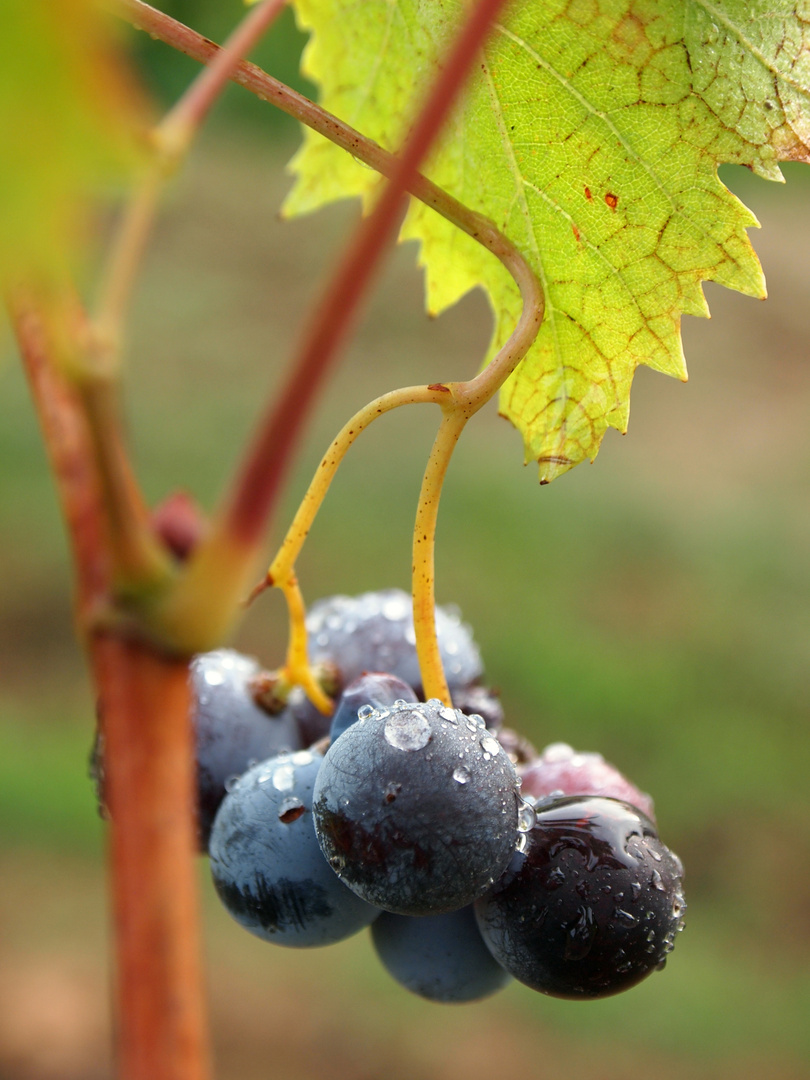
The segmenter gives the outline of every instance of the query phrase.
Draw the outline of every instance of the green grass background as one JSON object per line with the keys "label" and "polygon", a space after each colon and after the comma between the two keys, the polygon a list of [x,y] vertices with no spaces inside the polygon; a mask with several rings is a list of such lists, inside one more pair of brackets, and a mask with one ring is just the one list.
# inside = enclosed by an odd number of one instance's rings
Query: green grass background
{"label": "green grass background", "polygon": [[[552,1001],[515,985],[487,1003],[457,1008],[426,1004],[394,986],[376,962],[366,935],[324,951],[279,950],[248,936],[219,908],[200,861],[217,1077],[276,1080],[479,1080],[496,1075],[582,1079],[810,1077],[810,739],[806,693],[810,666],[810,244],[810,181],[800,168],[788,168],[785,189],[730,170],[726,178],[763,220],[755,240],[772,296],[766,305],[708,288],[713,321],[684,320],[688,385],[643,371],[637,375],[629,435],[609,432],[599,458],[544,489],[522,464],[520,438],[490,407],[467,430],[450,470],[439,521],[438,599],[460,605],[482,648],[490,681],[501,689],[509,723],[541,745],[557,739],[602,752],[655,797],[662,834],[687,865],[688,925],[665,972],[620,997],[588,1004]],[[70,573],[53,491],[19,367],[8,339],[0,377],[0,1071],[1,1080],[103,1080],[111,1075],[103,828],[86,773],[93,726],[93,699],[71,627]],[[181,486],[212,508],[357,213],[349,205],[289,224],[276,219],[295,131],[265,108],[230,93],[168,199],[139,287],[127,353],[126,409],[138,470],[152,502]],[[408,584],[410,532],[420,477],[438,417],[431,408],[413,408],[385,418],[357,443],[342,468],[300,560],[300,577],[306,597]],[[391,258],[353,343],[313,417],[268,548],[278,541],[330,436],[359,405],[395,385],[465,377],[478,367],[490,321],[482,296],[471,296],[438,321],[425,318],[412,247]],[[284,619],[279,599],[265,595],[241,627],[235,642],[273,666],[284,654]],[[170,95],[184,77],[155,43],[140,41],[139,56],[158,94]],[[222,37],[223,6],[176,3],[175,9],[213,37]],[[300,40],[289,22],[262,62],[292,69]]]}

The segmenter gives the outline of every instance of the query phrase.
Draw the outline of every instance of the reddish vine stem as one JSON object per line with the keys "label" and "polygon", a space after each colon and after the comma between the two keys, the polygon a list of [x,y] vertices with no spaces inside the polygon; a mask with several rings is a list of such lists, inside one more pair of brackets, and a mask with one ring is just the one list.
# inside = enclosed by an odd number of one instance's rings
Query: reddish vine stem
{"label": "reddish vine stem", "polygon": [[79,398],[74,389],[60,374],[54,360],[54,341],[41,307],[25,292],[19,290],[8,297],[8,307],[56,484],[76,570],[76,605],[79,618],[86,616],[106,598],[111,570],[106,548],[106,530],[98,477],[91,451],[91,440]]}
{"label": "reddish vine stem", "polygon": [[[116,1005],[121,1080],[206,1080],[210,1073],[198,946],[195,867],[192,852],[192,756],[186,663],[163,658],[142,645],[111,636],[91,635],[88,645],[98,690],[105,745],[105,799],[112,810],[109,836],[114,916],[118,949]],[[106,505],[81,396],[60,371],[51,312],[45,303],[20,292],[10,298],[10,312],[50,460],[72,550],[76,573],[76,607],[80,627],[92,625],[96,613],[110,603],[113,573]]]}
{"label": "reddish vine stem", "polygon": [[195,864],[196,832],[191,811],[197,797],[187,662],[183,659],[162,657],[146,644],[100,634],[91,643],[92,664],[99,691],[105,767],[105,795],[111,815],[110,849],[112,897],[117,946],[118,1053],[120,1080],[206,1080],[211,1074],[199,941],[199,920]]}

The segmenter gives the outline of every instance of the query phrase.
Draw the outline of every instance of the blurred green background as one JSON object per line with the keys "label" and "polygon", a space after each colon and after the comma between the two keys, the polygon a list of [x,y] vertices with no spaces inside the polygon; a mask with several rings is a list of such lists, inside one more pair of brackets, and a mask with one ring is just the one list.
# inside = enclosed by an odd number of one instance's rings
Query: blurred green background
{"label": "blurred green background", "polygon": [[[684,320],[689,385],[642,370],[636,378],[629,435],[609,432],[599,458],[542,490],[522,460],[520,438],[489,406],[464,434],[443,495],[437,562],[439,600],[459,603],[482,648],[489,680],[501,689],[508,721],[539,745],[558,740],[602,752],[655,797],[662,835],[687,864],[688,925],[665,972],[618,998],[586,1004],[552,1001],[515,985],[489,1002],[457,1008],[422,1003],[394,985],[376,962],[366,935],[324,951],[279,950],[248,936],[220,909],[200,862],[218,1080],[414,1080],[487,1080],[494,1075],[601,1080],[750,1077],[789,1080],[810,1076],[810,744],[807,700],[810,642],[810,170],[788,167],[783,188],[729,169],[723,177],[759,215],[764,230],[753,235],[772,293],[766,305],[707,287],[713,321]],[[86,773],[94,704],[71,625],[71,586],[65,543],[35,421],[9,340],[0,379],[0,1074],[1,1080],[104,1080],[111,1076],[104,834]],[[132,323],[125,388],[129,427],[141,478],[152,501],[181,486],[212,507],[358,210],[348,204],[294,223],[277,220],[297,128],[248,95],[232,88],[169,197],[142,276]],[[307,598],[408,584],[410,532],[420,477],[438,417],[421,407],[389,416],[364,435],[346,460],[299,563]],[[345,361],[320,402],[267,548],[278,541],[328,440],[359,405],[395,385],[466,377],[478,367],[490,321],[484,298],[473,294],[439,320],[427,320],[412,246],[392,256]],[[255,605],[235,641],[271,667],[282,659],[285,629],[281,603],[271,594]],[[169,102],[195,68],[141,34],[132,47],[156,97]],[[238,15],[238,3],[179,1],[162,6],[218,40]],[[293,77],[302,40],[287,16],[255,58],[283,78]]]}

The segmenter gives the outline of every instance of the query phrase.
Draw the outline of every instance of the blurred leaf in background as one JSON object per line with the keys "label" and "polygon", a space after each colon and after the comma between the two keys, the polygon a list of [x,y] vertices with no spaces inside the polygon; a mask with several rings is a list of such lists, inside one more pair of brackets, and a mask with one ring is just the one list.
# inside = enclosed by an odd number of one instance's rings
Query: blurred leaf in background
{"label": "blurred leaf in background", "polygon": [[0,282],[8,282],[31,272],[63,271],[74,264],[85,236],[87,200],[112,182],[123,183],[138,164],[138,137],[144,132],[145,101],[124,62],[109,19],[101,14],[94,0],[52,0],[48,3],[11,0],[4,8],[0,54]]}

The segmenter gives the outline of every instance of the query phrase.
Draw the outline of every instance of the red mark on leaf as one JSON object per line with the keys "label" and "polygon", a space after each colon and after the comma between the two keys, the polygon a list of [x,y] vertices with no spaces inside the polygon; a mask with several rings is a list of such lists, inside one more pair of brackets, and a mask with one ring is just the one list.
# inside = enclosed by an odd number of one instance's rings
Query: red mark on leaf
{"label": "red mark on leaf", "polygon": [[592,195],[590,190],[589,187],[585,186],[584,190],[585,196],[588,201],[592,201]]}
{"label": "red mark on leaf", "polygon": [[580,233],[578,227],[572,223],[572,230],[576,241],[579,242],[580,240]]}
{"label": "red mark on leaf", "polygon": [[618,196],[610,192],[605,194],[605,201],[608,206],[611,210],[615,211],[616,207],[618,203]]}

